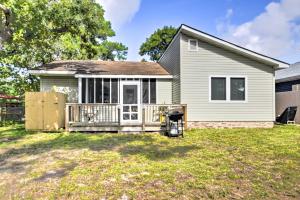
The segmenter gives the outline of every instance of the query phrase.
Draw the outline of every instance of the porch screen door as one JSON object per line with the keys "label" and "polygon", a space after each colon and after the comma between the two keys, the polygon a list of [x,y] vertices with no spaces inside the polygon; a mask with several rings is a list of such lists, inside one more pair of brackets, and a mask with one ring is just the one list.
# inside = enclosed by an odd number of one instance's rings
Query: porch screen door
{"label": "porch screen door", "polygon": [[126,82],[122,82],[121,93],[121,121],[123,124],[130,123],[139,123],[140,121],[140,85],[138,81],[124,81]]}

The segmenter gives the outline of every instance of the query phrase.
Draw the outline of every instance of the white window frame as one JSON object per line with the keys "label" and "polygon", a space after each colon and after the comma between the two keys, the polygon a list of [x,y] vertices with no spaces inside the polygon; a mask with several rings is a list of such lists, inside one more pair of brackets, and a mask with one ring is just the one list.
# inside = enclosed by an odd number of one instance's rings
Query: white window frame
{"label": "white window frame", "polygon": [[[247,103],[248,101],[248,77],[244,75],[213,75],[209,76],[209,102],[214,103]],[[226,100],[212,100],[211,97],[211,82],[212,78],[225,78],[226,80]],[[245,80],[245,100],[231,100],[231,78],[244,78]]]}
{"label": "white window frame", "polygon": [[[198,40],[196,39],[188,39],[188,50],[191,51],[198,51]],[[191,49],[191,43],[192,41],[196,41],[196,49]]]}

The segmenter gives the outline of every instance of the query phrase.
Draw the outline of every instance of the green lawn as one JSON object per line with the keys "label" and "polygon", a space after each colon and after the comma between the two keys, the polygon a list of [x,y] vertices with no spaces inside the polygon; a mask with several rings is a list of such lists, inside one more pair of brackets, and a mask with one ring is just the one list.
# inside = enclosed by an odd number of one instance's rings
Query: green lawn
{"label": "green lawn", "polygon": [[128,197],[128,199],[199,199],[203,198],[220,199],[262,199],[300,199],[300,127],[292,126],[278,126],[273,129],[213,129],[193,130],[185,133],[185,138],[170,138],[157,134],[92,134],[70,133],[35,133],[25,132],[21,125],[0,128],[0,199],[118,199]]}

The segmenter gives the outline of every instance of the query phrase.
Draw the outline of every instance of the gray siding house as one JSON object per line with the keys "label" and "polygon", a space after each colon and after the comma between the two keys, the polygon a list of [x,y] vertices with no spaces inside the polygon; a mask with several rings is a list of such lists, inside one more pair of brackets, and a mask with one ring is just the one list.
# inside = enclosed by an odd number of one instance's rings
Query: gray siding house
{"label": "gray siding house", "polygon": [[[41,76],[41,91],[49,91],[54,87],[58,90],[68,94],[68,102],[76,104],[93,104],[97,105],[116,104],[120,107],[120,118],[121,124],[138,124],[145,120],[152,123],[157,122],[158,118],[157,111],[161,110],[161,106],[174,106],[183,105],[187,107],[186,124],[189,128],[202,127],[272,127],[275,119],[275,69],[288,68],[289,64],[254,52],[185,25],[181,25],[168,47],[157,63],[130,62],[80,61],[57,61],[49,64],[40,69],[31,71],[31,73]],[[146,109],[146,114],[141,110]]]}
{"label": "gray siding house", "polygon": [[272,126],[275,119],[275,70],[282,68],[287,68],[290,64],[254,52],[202,32],[186,25],[182,25],[171,43],[159,61],[160,64],[165,67],[168,72],[173,75],[172,94],[173,102],[187,104],[189,127],[257,127],[267,127]]}

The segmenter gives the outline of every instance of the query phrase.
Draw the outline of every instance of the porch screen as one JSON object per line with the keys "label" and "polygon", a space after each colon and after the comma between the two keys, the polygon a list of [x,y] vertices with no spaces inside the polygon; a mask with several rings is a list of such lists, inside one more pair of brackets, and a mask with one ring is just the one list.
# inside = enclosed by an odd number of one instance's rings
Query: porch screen
{"label": "porch screen", "polygon": [[119,81],[118,79],[114,79],[106,78],[105,79],[99,78],[83,78],[82,77],[81,98],[82,103],[119,103]]}
{"label": "porch screen", "polygon": [[96,88],[95,93],[96,91],[95,97],[96,95],[96,103],[103,103],[103,99],[102,94],[103,93],[102,90],[102,80],[101,78],[97,78],[96,80],[95,78],[96,84]]}
{"label": "porch screen", "polygon": [[104,88],[103,92],[104,90],[103,99],[104,103],[110,103],[110,79],[104,79],[104,83],[103,81],[104,86],[102,87],[104,87],[103,90]]}
{"label": "porch screen", "polygon": [[118,103],[118,79],[111,79],[111,103]]}
{"label": "porch screen", "polygon": [[94,103],[94,79],[90,78],[88,80],[88,95],[89,93],[88,98],[88,102],[86,103]]}
{"label": "porch screen", "polygon": [[142,99],[143,103],[147,104],[152,103],[150,104],[155,104],[156,102],[156,79],[142,79]]}
{"label": "porch screen", "polygon": [[143,79],[142,82],[142,89],[143,99],[143,103],[148,104],[149,102],[149,79]]}
{"label": "porch screen", "polygon": [[82,103],[86,103],[86,79],[84,78],[82,78],[82,84],[81,95]]}

